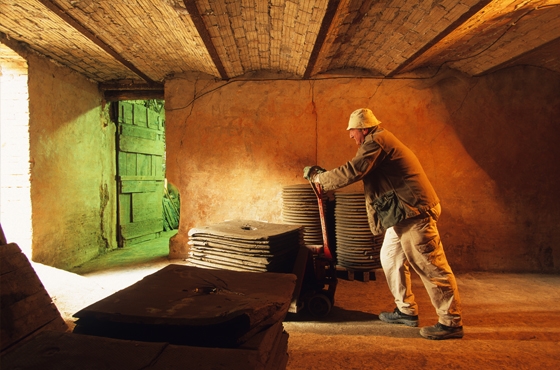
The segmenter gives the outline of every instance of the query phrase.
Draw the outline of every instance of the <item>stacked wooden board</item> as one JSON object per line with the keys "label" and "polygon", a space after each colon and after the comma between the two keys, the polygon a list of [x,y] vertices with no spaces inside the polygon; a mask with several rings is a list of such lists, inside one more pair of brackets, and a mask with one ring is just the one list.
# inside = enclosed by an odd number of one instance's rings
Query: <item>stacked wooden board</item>
{"label": "stacked wooden board", "polygon": [[[203,347],[200,353],[209,358],[214,350],[214,356],[238,356],[241,363],[249,361],[253,367],[234,367],[232,363],[230,368],[264,368],[281,369],[286,367],[288,335],[284,332],[282,323],[289,309],[296,282],[296,275],[280,273],[263,273],[208,269],[172,264],[120,291],[77,312],[74,316],[78,318],[74,333],[84,334],[108,338],[146,342],[164,342],[181,347]],[[184,361],[192,364],[193,358],[185,357]]]}
{"label": "stacked wooden board", "polygon": [[383,239],[382,235],[378,236],[374,236],[371,231],[369,225],[364,196],[363,192],[335,192],[335,227],[336,243],[337,265],[349,270],[360,271],[368,271],[381,267],[379,254]]}
{"label": "stacked wooden board", "polygon": [[277,224],[250,220],[233,220],[201,227],[194,227],[188,232],[190,249],[187,261],[188,265],[206,268],[223,269],[236,271],[271,272],[291,272],[293,268],[300,244],[300,226],[296,225]]}
{"label": "stacked wooden board", "polygon": [[[277,335],[275,330],[269,329],[238,348],[211,348],[175,345],[159,342],[145,342],[115,339],[69,333],[45,331],[1,356],[2,369],[42,370],[46,369],[69,370],[81,369],[94,370],[100,369],[115,370],[159,370],[180,369],[215,370],[219,369],[238,370],[281,370],[286,368],[288,334],[282,331]],[[275,354],[270,351],[271,347],[277,348]]]}
{"label": "stacked wooden board", "polygon": [[13,243],[6,244],[2,231],[0,245],[0,290],[1,294],[0,305],[1,320],[0,331],[0,353],[42,331],[48,330],[65,332],[69,329],[26,256],[17,244]]}
{"label": "stacked wooden board", "polygon": [[[116,296],[99,302],[81,311],[80,330],[84,334],[91,330],[97,335],[83,335],[70,332],[27,258],[15,243],[7,244],[0,226],[1,336],[0,362],[2,369],[17,369],[40,370],[53,368],[59,370],[88,369],[151,370],[187,368],[200,369],[278,370],[286,368],[288,335],[283,329],[282,322],[291,300],[295,276],[288,274],[260,274],[257,279],[254,273],[219,272],[183,266],[167,268],[128,290]],[[127,324],[131,330],[118,331],[119,323]],[[196,331],[204,333],[200,341],[194,340]],[[159,333],[158,341],[152,341],[149,333]],[[150,325],[161,327],[147,333],[142,329],[150,329]],[[175,343],[195,343],[195,345],[172,344],[166,339],[171,339]],[[228,347],[217,347],[215,343],[230,343]],[[139,340],[134,340],[135,333],[144,336]],[[236,335],[228,337],[226,328]],[[112,333],[114,337],[104,336],[104,332]],[[133,339],[119,339],[122,335]],[[205,341],[209,346],[198,346]],[[219,333],[213,341],[213,333]]]}

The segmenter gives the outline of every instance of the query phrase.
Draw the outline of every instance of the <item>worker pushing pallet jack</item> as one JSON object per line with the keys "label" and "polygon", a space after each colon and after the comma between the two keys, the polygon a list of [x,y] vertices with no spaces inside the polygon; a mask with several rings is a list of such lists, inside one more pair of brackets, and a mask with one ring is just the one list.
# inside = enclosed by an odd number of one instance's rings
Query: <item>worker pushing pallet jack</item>
{"label": "worker pushing pallet jack", "polygon": [[320,185],[310,182],[310,184],[317,198],[322,233],[323,245],[319,248],[312,250],[306,247],[302,247],[296,261],[294,272],[298,277],[298,285],[294,294],[295,298],[289,312],[297,312],[305,307],[314,317],[326,317],[334,304],[334,297],[337,284],[336,268],[333,254],[331,249],[329,243],[325,213],[324,200],[325,194]]}

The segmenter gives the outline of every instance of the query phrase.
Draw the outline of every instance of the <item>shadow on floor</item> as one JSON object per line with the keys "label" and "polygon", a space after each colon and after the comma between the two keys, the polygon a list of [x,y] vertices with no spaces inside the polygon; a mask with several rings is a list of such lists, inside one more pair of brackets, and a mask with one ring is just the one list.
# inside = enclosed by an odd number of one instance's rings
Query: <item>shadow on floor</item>
{"label": "shadow on floor", "polygon": [[172,231],[162,232],[159,238],[136,244],[131,246],[112,250],[68,271],[81,275],[108,270],[119,269],[127,269],[137,266],[157,264],[169,262],[169,239],[177,234],[178,230],[170,230]]}
{"label": "shadow on floor", "polygon": [[74,326],[73,314],[81,309],[137,282],[150,274],[154,273],[172,263],[183,264],[183,260],[169,260],[169,239],[176,234],[178,230],[173,230],[162,234],[159,238],[128,247],[111,251],[72,269],[67,271],[33,262],[32,265],[53,301],[71,330]]}

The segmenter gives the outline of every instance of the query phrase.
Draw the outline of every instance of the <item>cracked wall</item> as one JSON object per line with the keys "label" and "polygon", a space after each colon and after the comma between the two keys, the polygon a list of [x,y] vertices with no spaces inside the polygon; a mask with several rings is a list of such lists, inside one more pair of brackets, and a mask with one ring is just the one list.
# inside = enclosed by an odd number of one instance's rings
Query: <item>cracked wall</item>
{"label": "cracked wall", "polygon": [[[560,233],[556,227],[556,220],[560,219],[560,201],[554,190],[560,180],[559,160],[560,150],[554,142],[560,109],[560,76],[547,71],[528,67],[501,71],[485,77],[470,78],[453,71],[445,71],[429,79],[373,79],[337,78],[309,81],[277,80],[217,82],[195,74],[178,77],[168,81],[165,88],[167,128],[168,179],[177,185],[182,195],[180,233],[170,242],[170,257],[186,256],[189,228],[236,218],[281,222],[281,187],[305,182],[301,174],[304,166],[316,164],[328,169],[341,165],[355,154],[357,148],[345,129],[350,113],[360,107],[370,107],[385,127],[394,133],[417,154],[442,201],[443,212],[439,225],[447,255],[453,268],[458,271],[488,270],[493,271],[560,272]],[[361,190],[358,183],[349,190]]]}

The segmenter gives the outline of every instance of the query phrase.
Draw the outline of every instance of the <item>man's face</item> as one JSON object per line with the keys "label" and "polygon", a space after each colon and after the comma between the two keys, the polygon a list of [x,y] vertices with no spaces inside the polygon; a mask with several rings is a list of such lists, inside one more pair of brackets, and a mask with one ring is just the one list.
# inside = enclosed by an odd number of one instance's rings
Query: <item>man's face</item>
{"label": "man's face", "polygon": [[350,138],[353,138],[358,146],[362,144],[363,143],[365,139],[365,135],[367,132],[367,130],[361,129],[351,129],[350,128],[349,133]]}

